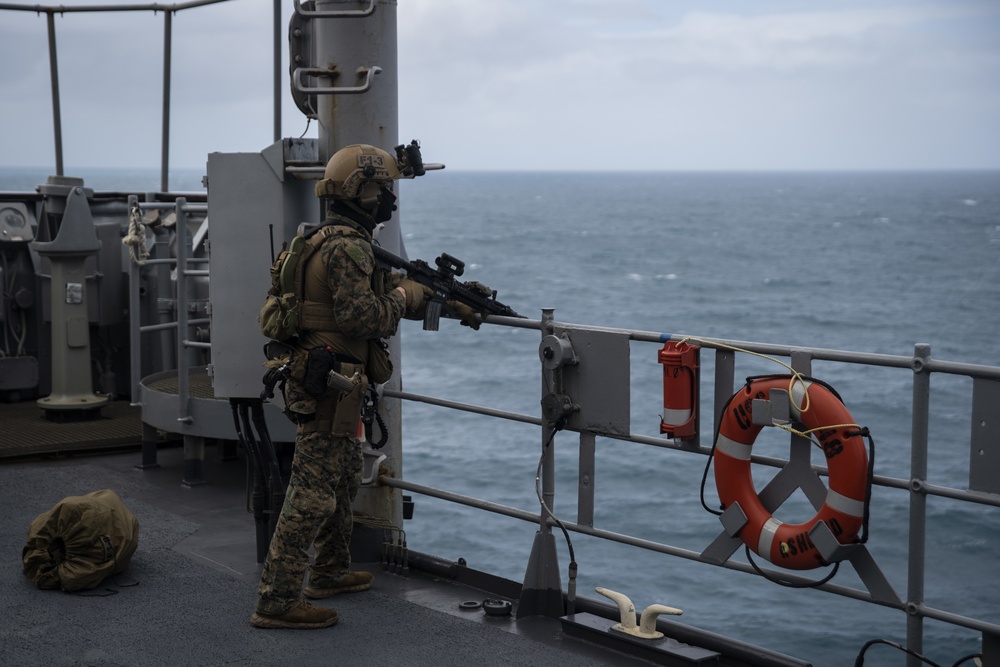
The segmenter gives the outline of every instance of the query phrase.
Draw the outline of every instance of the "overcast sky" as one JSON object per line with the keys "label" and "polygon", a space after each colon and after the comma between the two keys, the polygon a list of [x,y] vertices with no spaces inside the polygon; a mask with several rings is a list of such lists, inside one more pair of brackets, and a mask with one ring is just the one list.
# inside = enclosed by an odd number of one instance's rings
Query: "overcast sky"
{"label": "overcast sky", "polygon": [[[952,0],[398,0],[400,139],[420,138],[427,160],[445,162],[450,169],[654,169],[671,170],[1000,168],[1000,2]],[[65,167],[159,167],[163,15],[131,13],[110,15],[71,13],[56,17]],[[170,166],[203,168],[209,152],[254,152],[272,143],[272,0],[238,0],[177,13],[174,20]],[[28,11],[0,11],[0,166],[49,166],[55,163],[46,18]],[[285,84],[282,136],[301,136],[307,124],[289,97]],[[116,4],[121,0],[35,0],[44,5]],[[286,34],[292,1],[283,2],[282,35]],[[316,136],[315,122],[305,136]]]}

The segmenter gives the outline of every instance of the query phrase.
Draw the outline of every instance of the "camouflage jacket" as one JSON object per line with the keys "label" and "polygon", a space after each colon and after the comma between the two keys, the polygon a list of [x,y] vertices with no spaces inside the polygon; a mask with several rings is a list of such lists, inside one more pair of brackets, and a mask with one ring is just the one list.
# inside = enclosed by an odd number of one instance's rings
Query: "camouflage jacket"
{"label": "camouflage jacket", "polygon": [[[301,359],[311,349],[318,346],[330,346],[338,353],[364,362],[367,358],[370,340],[389,337],[395,334],[400,320],[405,314],[405,297],[395,290],[385,291],[386,275],[376,264],[371,247],[371,236],[357,223],[343,216],[333,215],[315,233],[324,237],[318,250],[312,254],[303,270],[304,300],[313,303],[313,313],[304,314],[298,344]],[[315,400],[305,394],[298,382],[291,378],[285,391],[289,410],[303,414],[315,413]]]}

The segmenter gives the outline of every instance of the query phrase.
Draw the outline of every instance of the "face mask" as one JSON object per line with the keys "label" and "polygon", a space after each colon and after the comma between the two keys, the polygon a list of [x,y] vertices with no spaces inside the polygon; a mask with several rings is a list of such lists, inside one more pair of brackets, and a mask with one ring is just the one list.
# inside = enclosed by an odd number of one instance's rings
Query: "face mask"
{"label": "face mask", "polygon": [[375,222],[385,222],[391,219],[392,214],[397,208],[395,203],[397,199],[391,189],[387,187],[382,187],[380,192],[379,203],[374,215]]}

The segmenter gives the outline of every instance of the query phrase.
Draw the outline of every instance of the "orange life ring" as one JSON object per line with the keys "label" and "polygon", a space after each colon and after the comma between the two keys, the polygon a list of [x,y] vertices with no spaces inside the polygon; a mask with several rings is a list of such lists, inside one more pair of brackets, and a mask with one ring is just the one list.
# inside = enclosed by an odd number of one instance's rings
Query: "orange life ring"
{"label": "orange life ring", "polygon": [[[826,500],[816,515],[804,523],[790,524],[779,521],[764,507],[753,484],[750,462],[752,445],[763,427],[752,422],[752,399],[768,399],[772,389],[790,389],[791,375],[753,378],[729,400],[724,409],[714,449],[716,483],[723,509],[737,502],[748,520],[738,535],[750,549],[773,564],[796,570],[812,569],[827,564],[809,537],[809,531],[820,521],[824,521],[841,544],[852,543],[863,525],[868,481],[868,455],[859,429],[840,398],[827,385],[805,378],[796,379],[792,388],[790,404],[791,416],[808,430],[817,429],[815,436],[823,448],[828,463],[829,483]],[[839,428],[823,429],[825,425]]]}

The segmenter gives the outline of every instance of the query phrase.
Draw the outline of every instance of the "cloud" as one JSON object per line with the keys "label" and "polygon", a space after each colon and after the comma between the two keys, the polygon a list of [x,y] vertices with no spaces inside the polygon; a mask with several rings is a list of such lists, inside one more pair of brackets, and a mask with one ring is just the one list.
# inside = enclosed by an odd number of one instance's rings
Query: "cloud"
{"label": "cloud", "polygon": [[[674,169],[1000,167],[1000,39],[1000,10],[991,5],[929,0],[907,4],[837,2],[793,3],[624,0],[612,4],[595,0],[409,0],[397,3],[400,139],[421,138],[428,158],[464,169]],[[209,151],[257,151],[273,141],[271,0],[240,0],[179,12],[173,18],[171,165],[201,167]],[[110,164],[157,165],[159,156],[163,13],[141,12],[106,16],[74,14],[56,17],[66,159],[68,164],[100,159]],[[0,164],[49,163],[52,129],[45,19],[30,12],[0,12]],[[289,97],[286,62],[282,64],[283,136],[300,136],[307,124]],[[284,2],[281,32],[283,50],[291,4]]]}
{"label": "cloud", "polygon": [[895,31],[926,20],[928,12],[908,9],[860,10],[837,12],[822,11],[754,16],[700,12],[691,12],[676,26],[649,34],[644,38],[655,41],[661,48],[659,56],[674,63],[715,68],[725,71],[754,70],[794,71],[806,68],[867,66],[877,62],[884,51],[884,42]]}
{"label": "cloud", "polygon": [[[492,11],[511,20],[483,21],[473,38],[450,53],[462,53],[458,63],[449,62],[446,48],[415,56],[405,65],[415,73],[401,98],[401,118],[406,119],[410,95],[422,109],[434,105],[438,88],[426,86],[424,71],[449,84],[445,99],[437,98],[445,123],[430,122],[432,134],[453,152],[461,151],[456,133],[492,143],[494,150],[471,157],[474,168],[545,164],[563,168],[891,168],[998,164],[988,148],[974,146],[982,138],[995,149],[998,135],[975,109],[998,110],[990,81],[997,82],[997,44],[967,39],[969,25],[985,20],[996,25],[998,13],[991,8],[940,4],[834,11],[755,13],[751,3],[738,4],[736,11],[647,12],[642,20],[599,21],[555,11],[522,23],[522,2],[492,2]],[[431,2],[421,19],[451,35],[457,26],[474,24],[475,7]],[[950,133],[948,118],[977,121],[981,133],[961,133],[949,141],[927,141],[932,137]]]}

